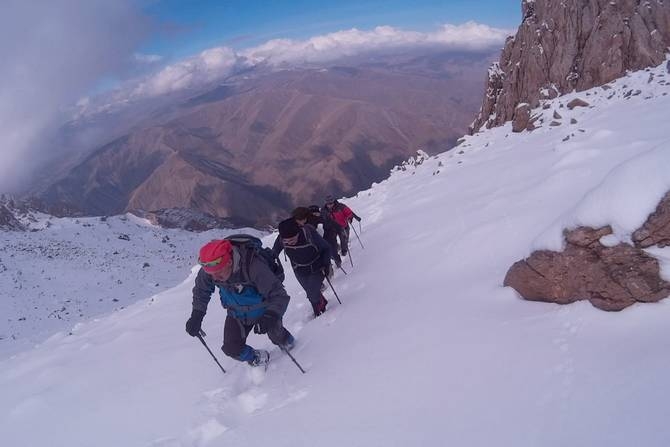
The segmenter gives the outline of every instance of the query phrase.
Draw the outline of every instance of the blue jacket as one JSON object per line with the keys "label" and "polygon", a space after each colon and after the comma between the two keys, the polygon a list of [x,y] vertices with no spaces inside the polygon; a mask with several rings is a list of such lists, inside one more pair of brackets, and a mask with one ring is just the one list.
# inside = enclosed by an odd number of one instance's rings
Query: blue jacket
{"label": "blue jacket", "polygon": [[[286,292],[282,283],[272,271],[264,260],[254,255],[252,251],[239,250],[233,246],[233,272],[228,280],[224,282],[218,282],[202,269],[198,272],[193,290],[193,308],[205,312],[212,295],[218,286],[222,306],[228,310],[228,314],[239,320],[246,325],[252,325],[267,309],[282,317],[287,308],[290,298]],[[248,256],[253,256],[249,261]],[[248,272],[245,271],[248,264]]]}

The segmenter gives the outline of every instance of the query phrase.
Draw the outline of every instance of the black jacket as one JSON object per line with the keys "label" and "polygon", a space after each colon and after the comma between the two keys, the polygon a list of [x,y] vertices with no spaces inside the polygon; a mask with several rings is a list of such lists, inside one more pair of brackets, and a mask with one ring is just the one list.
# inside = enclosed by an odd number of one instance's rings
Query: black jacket
{"label": "black jacket", "polygon": [[298,242],[293,246],[284,246],[281,236],[277,236],[273,246],[273,253],[278,256],[283,249],[291,262],[292,268],[297,275],[308,275],[319,271],[326,267],[330,267],[330,245],[321,237],[313,226],[309,224],[305,224],[299,233]]}

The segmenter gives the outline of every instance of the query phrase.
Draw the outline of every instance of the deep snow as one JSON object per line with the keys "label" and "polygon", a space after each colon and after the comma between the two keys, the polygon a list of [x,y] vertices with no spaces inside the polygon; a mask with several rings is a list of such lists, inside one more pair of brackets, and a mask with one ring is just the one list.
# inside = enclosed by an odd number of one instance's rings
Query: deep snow
{"label": "deep snow", "polygon": [[[238,230],[213,230],[203,233],[194,233],[157,227],[145,220],[130,214],[105,218],[58,218],[38,213],[28,213],[21,218],[29,228],[28,232],[0,231],[0,288],[2,295],[0,302],[0,313],[4,318],[0,322],[0,359],[26,349],[42,341],[57,331],[68,331],[75,323],[117,310],[153,294],[174,287],[187,275],[194,262],[194,253],[202,243]],[[244,231],[259,235],[258,231],[246,229]]]}
{"label": "deep snow", "polygon": [[[69,336],[61,332],[36,348],[0,362],[0,440],[11,446],[211,446],[256,445],[291,446],[393,446],[426,445],[485,446],[667,446],[670,442],[667,420],[670,367],[670,301],[633,306],[619,313],[604,313],[584,301],[566,306],[524,301],[501,283],[509,266],[539,247],[561,248],[562,225],[614,223],[617,238],[624,241],[670,186],[668,112],[670,105],[668,75],[663,67],[635,73],[612,84],[611,91],[598,88],[548,101],[543,127],[531,133],[512,134],[510,124],[466,138],[459,148],[393,173],[389,179],[345,201],[362,217],[364,250],[352,240],[353,267],[333,280],[343,303],[339,306],[329,291],[330,309],[314,321],[306,298],[289,272],[286,285],[292,299],[284,321],[299,341],[293,353],[308,371],[303,376],[283,354],[272,348],[272,362],[266,374],[225,358],[219,350],[223,312],[213,297],[204,325],[209,343],[229,371],[224,377],[200,344],[184,333],[183,325],[190,312],[190,291],[196,269],[179,285],[102,318],[78,325]],[[670,280],[670,254],[667,249],[651,249],[663,262],[663,273]],[[593,106],[571,110],[560,105],[580,96]],[[255,347],[268,347],[267,339],[252,334],[250,341]],[[554,109],[562,115],[561,126],[549,126]]]}

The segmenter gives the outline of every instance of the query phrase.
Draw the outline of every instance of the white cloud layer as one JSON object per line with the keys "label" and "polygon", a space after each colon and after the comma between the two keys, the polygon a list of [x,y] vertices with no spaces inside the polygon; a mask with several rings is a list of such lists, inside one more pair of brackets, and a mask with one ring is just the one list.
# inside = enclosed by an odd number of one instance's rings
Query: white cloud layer
{"label": "white cloud layer", "polygon": [[14,189],[35,166],[37,161],[53,155],[48,134],[57,127],[66,105],[75,103],[82,92],[92,88],[104,74],[120,71],[132,59],[133,49],[139,41],[148,24],[141,17],[134,0],[57,0],[43,1],[3,0],[0,16],[0,126],[0,192]]}
{"label": "white cloud layer", "polygon": [[406,31],[388,26],[379,26],[370,31],[363,31],[356,29],[345,30],[300,41],[281,39],[272,40],[260,46],[243,51],[242,55],[254,63],[267,62],[274,64],[314,62],[324,62],[367,52],[392,49],[402,47],[425,46],[439,46],[449,50],[478,51],[502,44],[511,31],[491,27],[473,22],[460,25],[445,24],[434,32],[426,33]]}
{"label": "white cloud layer", "polygon": [[195,56],[165,67],[158,72],[137,81],[127,83],[107,98],[103,105],[93,110],[87,109],[83,113],[106,110],[129,102],[171,93],[198,86],[231,75],[236,68],[261,64],[284,66],[325,63],[344,57],[379,51],[416,47],[433,47],[456,51],[480,51],[493,48],[503,44],[505,39],[512,31],[471,22],[458,25],[445,24],[435,31],[426,33],[404,30],[388,26],[380,26],[368,31],[353,29],[340,31],[303,40],[275,39],[258,46],[236,52],[226,46],[209,49]]}
{"label": "white cloud layer", "polygon": [[165,67],[157,73],[141,81],[130,93],[130,99],[159,95],[173,92],[211,81],[223,75],[230,73],[237,62],[238,56],[228,47],[218,47],[203,51],[198,55]]}

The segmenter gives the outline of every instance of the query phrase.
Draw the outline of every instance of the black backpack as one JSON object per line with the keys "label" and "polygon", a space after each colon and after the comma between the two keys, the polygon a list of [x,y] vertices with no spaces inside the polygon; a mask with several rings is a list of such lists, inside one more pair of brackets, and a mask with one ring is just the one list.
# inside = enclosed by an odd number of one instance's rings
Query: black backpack
{"label": "black backpack", "polygon": [[276,277],[283,283],[285,276],[283,267],[279,259],[270,248],[263,247],[262,242],[259,238],[245,234],[235,234],[224,238],[230,242],[239,249],[244,249],[253,253],[253,256],[250,255],[246,257],[247,260],[244,273],[248,279],[249,277],[249,270],[251,261],[254,256],[261,258],[265,262]]}

